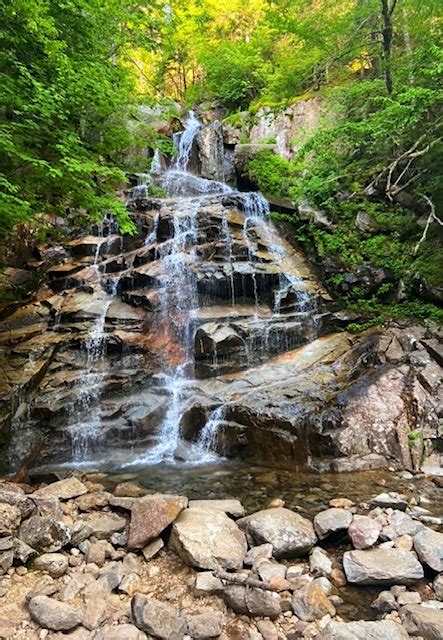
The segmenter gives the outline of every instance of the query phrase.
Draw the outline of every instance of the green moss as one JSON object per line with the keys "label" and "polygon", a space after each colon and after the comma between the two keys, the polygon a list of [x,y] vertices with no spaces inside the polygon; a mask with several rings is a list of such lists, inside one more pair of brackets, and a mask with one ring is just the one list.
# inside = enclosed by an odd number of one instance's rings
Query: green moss
{"label": "green moss", "polygon": [[266,150],[256,155],[249,164],[248,171],[248,175],[251,180],[256,183],[262,192],[280,197],[288,197],[292,178],[291,164],[271,151]]}

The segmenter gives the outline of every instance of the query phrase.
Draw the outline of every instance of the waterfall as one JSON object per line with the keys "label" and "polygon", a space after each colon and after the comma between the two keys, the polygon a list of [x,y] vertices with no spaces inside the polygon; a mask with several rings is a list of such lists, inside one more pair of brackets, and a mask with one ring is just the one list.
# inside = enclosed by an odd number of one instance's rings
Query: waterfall
{"label": "waterfall", "polygon": [[174,142],[176,143],[177,155],[172,168],[179,171],[187,171],[190,157],[196,136],[202,125],[192,110],[189,112],[184,131],[175,135]]}

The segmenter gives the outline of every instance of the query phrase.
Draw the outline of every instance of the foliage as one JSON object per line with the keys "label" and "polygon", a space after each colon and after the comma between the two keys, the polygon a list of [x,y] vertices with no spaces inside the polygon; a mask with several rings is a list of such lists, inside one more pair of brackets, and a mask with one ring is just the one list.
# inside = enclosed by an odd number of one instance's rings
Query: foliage
{"label": "foliage", "polygon": [[284,197],[288,195],[289,187],[292,182],[292,173],[290,164],[285,160],[271,151],[265,150],[256,155],[251,161],[248,166],[248,174],[250,179],[258,185],[260,190],[265,193]]}

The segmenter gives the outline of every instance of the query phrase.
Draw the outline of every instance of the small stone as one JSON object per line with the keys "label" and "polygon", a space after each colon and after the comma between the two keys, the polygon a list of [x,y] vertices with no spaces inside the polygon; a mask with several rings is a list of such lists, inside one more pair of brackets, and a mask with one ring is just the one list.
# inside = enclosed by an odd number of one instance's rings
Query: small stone
{"label": "small stone", "polygon": [[347,580],[345,574],[342,570],[338,568],[334,568],[331,573],[329,577],[334,586],[338,588],[346,586],[347,582]]}
{"label": "small stone", "polygon": [[146,561],[148,561],[157,555],[157,554],[164,546],[164,541],[160,538],[156,538],[146,545],[142,550],[143,555]]}
{"label": "small stone", "polygon": [[331,508],[321,512],[314,517],[314,527],[318,537],[322,540],[335,533],[347,530],[352,520],[352,515],[349,510],[343,509]]}
{"label": "small stone", "polygon": [[140,577],[135,573],[130,573],[123,578],[118,588],[122,592],[127,594],[132,597],[139,589],[140,585]]}
{"label": "small stone", "polygon": [[135,626],[131,624],[122,624],[116,625],[106,624],[95,632],[93,638],[95,640],[146,640],[147,636]]}
{"label": "small stone", "polygon": [[258,561],[256,565],[254,565],[254,571],[257,572],[263,582],[267,583],[275,578],[282,579],[284,580],[286,577],[286,567],[274,561],[263,559]]}
{"label": "small stone", "polygon": [[390,588],[390,592],[397,598],[398,598],[400,594],[405,592],[407,589],[408,588],[404,585],[394,585]]}
{"label": "small stone", "polygon": [[329,505],[329,506],[333,508],[348,509],[352,508],[355,504],[355,503],[348,499],[344,498],[340,498],[338,499],[334,499],[330,500]]}
{"label": "small stone", "polygon": [[87,550],[85,560],[88,563],[93,563],[100,567],[104,565],[106,560],[106,541],[98,541],[90,544]]}
{"label": "small stone", "polygon": [[336,612],[334,607],[329,599],[320,587],[314,582],[309,584],[305,588],[295,591],[292,603],[292,609],[295,615],[303,621],[312,622],[328,614],[334,616]]}
{"label": "small stone", "polygon": [[319,547],[315,547],[311,552],[309,559],[310,568],[310,572],[315,576],[330,576],[332,571],[332,561],[329,557],[326,551],[325,551]]}
{"label": "small stone", "polygon": [[394,541],[394,544],[395,548],[402,549],[407,551],[411,551],[413,547],[413,540],[412,536],[408,535],[404,535],[399,537]]}
{"label": "small stone", "polygon": [[376,520],[366,516],[354,515],[348,529],[348,533],[352,541],[353,545],[356,549],[365,549],[374,545],[377,541],[382,530],[381,524]]}
{"label": "small stone", "polygon": [[129,497],[136,498],[143,497],[150,492],[139,484],[131,482],[125,482],[117,485],[114,491],[114,495],[118,497]]}
{"label": "small stone", "polygon": [[389,613],[397,609],[397,603],[396,599],[394,595],[391,591],[382,591],[374,601],[372,602],[371,607],[377,611],[381,613]]}
{"label": "small stone", "polygon": [[69,566],[68,559],[65,555],[58,553],[46,553],[41,555],[34,560],[34,567],[41,571],[47,571],[51,577],[58,578],[66,572]]}
{"label": "small stone", "polygon": [[400,606],[406,605],[417,604],[421,604],[422,600],[421,595],[417,592],[411,591],[407,591],[400,594],[397,601]]}
{"label": "small stone", "polygon": [[186,632],[187,628],[186,622],[175,608],[168,604],[160,602],[157,600],[140,595],[137,595],[132,598],[131,606],[133,621],[137,627],[149,635],[165,640],[182,640]]}
{"label": "small stone", "polygon": [[281,499],[273,499],[268,503],[266,507],[267,509],[274,508],[284,508],[285,506],[285,502]]}
{"label": "small stone", "polygon": [[14,555],[12,549],[11,550],[5,551],[1,553],[0,554],[0,575],[6,573],[12,566],[14,558]]}
{"label": "small stone", "polygon": [[198,640],[203,639],[216,638],[221,634],[224,624],[224,616],[222,612],[208,607],[203,613],[187,616],[188,630],[188,634],[194,639]]}
{"label": "small stone", "polygon": [[32,618],[41,626],[45,628],[57,631],[67,631],[72,629],[80,624],[82,620],[81,612],[76,608],[43,595],[31,599],[28,604],[28,608]]}
{"label": "small stone", "polygon": [[443,610],[437,610],[421,605],[408,605],[400,609],[400,617],[407,631],[414,636],[420,636],[428,640],[440,640],[443,636]]}
{"label": "small stone", "polygon": [[360,621],[348,623],[333,621],[328,624],[319,635],[315,636],[317,640],[370,640],[374,639],[381,640],[408,640],[409,636],[403,627],[391,620],[382,620],[373,622]]}
{"label": "small stone", "polygon": [[222,581],[218,578],[214,576],[212,572],[202,572],[197,574],[194,585],[194,594],[197,596],[203,596],[207,595],[220,594],[223,590],[223,585]]}
{"label": "small stone", "polygon": [[22,576],[26,575],[28,573],[28,569],[24,566],[17,566],[15,570],[17,575]]}
{"label": "small stone", "polygon": [[110,610],[108,598],[98,591],[91,595],[88,595],[85,599],[85,608],[82,622],[85,627],[91,631],[98,628],[103,624],[108,621],[110,614]]}
{"label": "small stone", "polygon": [[101,492],[89,493],[85,495],[78,497],[74,502],[81,511],[90,511],[95,509],[104,507],[108,505],[111,494],[103,491]]}

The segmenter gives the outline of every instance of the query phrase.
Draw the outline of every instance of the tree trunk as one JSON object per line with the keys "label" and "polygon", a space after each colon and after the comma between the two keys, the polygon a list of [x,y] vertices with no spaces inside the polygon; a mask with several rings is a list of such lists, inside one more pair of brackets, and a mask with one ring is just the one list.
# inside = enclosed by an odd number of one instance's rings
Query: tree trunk
{"label": "tree trunk", "polygon": [[392,42],[393,32],[392,17],[396,4],[397,0],[391,0],[391,5],[388,0],[381,0],[383,24],[382,34],[383,38],[382,46],[383,48],[383,57],[385,82],[388,95],[391,95],[393,90],[392,63],[391,65]]}

